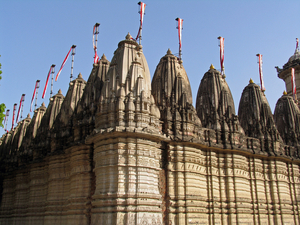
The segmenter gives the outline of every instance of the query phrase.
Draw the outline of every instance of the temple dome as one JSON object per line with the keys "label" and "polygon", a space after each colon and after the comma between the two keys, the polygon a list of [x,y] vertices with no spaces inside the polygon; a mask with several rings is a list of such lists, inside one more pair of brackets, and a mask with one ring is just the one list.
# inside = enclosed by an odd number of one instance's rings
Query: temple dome
{"label": "temple dome", "polygon": [[152,102],[150,73],[147,62],[142,50],[142,46],[132,39],[131,35],[127,33],[126,39],[120,42],[115,52],[106,75],[102,90],[101,91],[98,112],[95,118],[95,127],[97,131],[103,132],[107,129],[116,129],[120,130],[129,129],[131,130],[136,129],[143,130],[149,132],[159,133],[160,125],[159,121],[160,113],[153,100]]}
{"label": "temple dome", "polygon": [[[148,93],[152,92],[151,91],[151,84],[150,73],[148,65],[145,57],[142,50],[142,46],[137,43],[136,41],[132,40],[130,34],[127,34],[126,39],[120,42],[119,42],[117,50],[115,51],[111,62],[110,67],[107,73],[107,80],[109,83],[110,87],[105,89],[110,91],[109,95],[117,95],[117,91],[118,87],[123,86],[125,87],[125,95],[129,94],[129,92],[133,92],[134,96],[139,95],[142,90]],[[140,77],[143,81],[139,83],[134,82]]]}
{"label": "temple dome", "polygon": [[294,54],[289,58],[288,62],[291,62],[295,60],[300,59],[300,53],[297,49]]}
{"label": "temple dome", "polygon": [[[245,132],[247,136],[263,140],[264,138],[264,142],[262,142],[262,151],[267,152],[272,155],[274,154],[279,155],[283,154],[282,145],[282,140],[278,131],[276,127],[270,107],[266,98],[263,92],[261,91],[260,86],[254,83],[250,82],[244,89],[241,97],[239,106],[238,115],[240,123]],[[277,144],[270,144],[275,143]]]}
{"label": "temple dome", "polygon": [[201,120],[203,126],[209,128],[216,129],[220,129],[220,125],[219,120],[223,118],[226,120],[230,119],[235,113],[235,108],[233,98],[231,92],[227,83],[223,75],[212,66],[204,75],[201,81],[198,91],[196,102],[196,108],[198,115]]}
{"label": "temple dome", "polygon": [[190,83],[186,72],[183,66],[181,61],[179,61],[177,57],[173,55],[169,48],[167,54],[161,58],[159,63],[156,68],[153,78],[152,83],[152,93],[154,97],[155,101],[158,106],[161,106],[165,104],[178,104],[182,97],[182,94],[185,93],[186,97],[186,101],[192,105],[192,93]]}
{"label": "temple dome", "polygon": [[298,107],[291,96],[285,94],[277,101],[274,113],[274,117],[275,123],[279,132],[285,143],[286,144],[296,146],[300,140],[300,111]]}
{"label": "temple dome", "polygon": [[[163,123],[162,130],[164,133],[172,139],[187,141],[198,137],[197,131],[200,126],[201,128],[201,122],[197,115],[196,111],[192,104],[192,94],[189,80],[181,60],[179,60],[168,48],[167,54],[162,57],[156,68],[152,82],[152,94],[160,111],[160,118]],[[189,130],[183,124],[190,123]]]}

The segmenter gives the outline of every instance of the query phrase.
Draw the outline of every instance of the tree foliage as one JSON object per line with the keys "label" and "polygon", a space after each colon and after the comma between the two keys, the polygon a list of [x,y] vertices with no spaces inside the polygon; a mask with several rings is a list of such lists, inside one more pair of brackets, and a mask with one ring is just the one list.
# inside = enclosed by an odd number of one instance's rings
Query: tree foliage
{"label": "tree foliage", "polygon": [[0,103],[0,127],[4,128],[2,127],[4,127],[3,123],[4,117],[5,119],[5,114],[4,114],[6,106],[4,106],[6,105],[2,103],[1,105]]}
{"label": "tree foliage", "polygon": [[[5,113],[4,115],[5,109],[6,107],[4,103],[0,104],[0,127],[4,128],[2,127],[4,127],[3,122],[4,117],[5,119]],[[1,77],[2,72],[1,67],[1,62],[0,64],[0,80],[2,79],[2,75]],[[1,54],[0,56],[1,58]]]}
{"label": "tree foliage", "polygon": [[[2,66],[0,62],[0,80],[2,79],[2,75],[1,77],[2,72],[1,67]],[[0,56],[1,58],[1,54]]]}

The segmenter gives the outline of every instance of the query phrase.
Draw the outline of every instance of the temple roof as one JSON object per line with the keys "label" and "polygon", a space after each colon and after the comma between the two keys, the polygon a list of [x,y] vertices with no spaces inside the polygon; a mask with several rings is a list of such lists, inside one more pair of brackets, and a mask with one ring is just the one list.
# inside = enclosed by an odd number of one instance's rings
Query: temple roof
{"label": "temple roof", "polygon": [[294,54],[289,58],[288,62],[293,62],[295,60],[300,59],[300,53],[297,49]]}
{"label": "temple roof", "polygon": [[300,66],[300,52],[296,49],[295,53],[289,58],[288,62],[284,64],[282,68],[280,68],[277,66],[275,67],[277,71],[278,75],[278,77],[284,80],[286,79],[286,75],[287,77],[290,73],[291,72],[287,69],[298,67]]}
{"label": "temple roof", "polygon": [[298,107],[291,96],[285,94],[277,101],[274,113],[274,117],[275,123],[279,132],[285,143],[286,144],[296,146],[297,144],[300,140],[300,111]]}
{"label": "temple roof", "polygon": [[204,75],[199,86],[196,102],[196,107],[197,113],[204,127],[215,129],[219,129],[220,125],[218,121],[223,118],[226,120],[232,117],[232,115],[235,115],[235,108],[233,98],[231,92],[227,83],[224,76],[212,66],[210,68]]}
{"label": "temple roof", "polygon": [[158,106],[162,106],[165,104],[178,104],[182,97],[182,94],[185,93],[186,97],[186,101],[192,105],[192,93],[190,83],[188,77],[184,68],[181,61],[176,57],[172,53],[168,48],[167,54],[161,58],[159,63],[156,68],[153,78],[152,83],[152,93],[156,103]]}
{"label": "temple roof", "polygon": [[[250,82],[244,89],[240,101],[238,113],[240,124],[244,130],[246,135],[250,137],[257,138],[264,138],[268,140],[278,141],[283,142],[276,127],[270,107],[266,98],[263,92],[261,91],[260,86],[254,83]],[[273,149],[270,148],[266,150],[273,153]]]}
{"label": "temple roof", "polygon": [[[110,67],[107,73],[107,77],[110,87],[105,89],[110,93],[106,93],[105,96],[112,95],[118,95],[117,91],[118,87],[123,86],[125,89],[125,96],[131,92],[132,92],[134,96],[140,95],[140,93],[142,90],[148,93],[151,93],[151,84],[150,73],[148,65],[142,50],[142,46],[132,39],[129,33],[128,33],[125,40],[119,42],[117,50],[114,53],[114,55],[111,61]],[[134,82],[140,77],[143,81],[139,82]]]}

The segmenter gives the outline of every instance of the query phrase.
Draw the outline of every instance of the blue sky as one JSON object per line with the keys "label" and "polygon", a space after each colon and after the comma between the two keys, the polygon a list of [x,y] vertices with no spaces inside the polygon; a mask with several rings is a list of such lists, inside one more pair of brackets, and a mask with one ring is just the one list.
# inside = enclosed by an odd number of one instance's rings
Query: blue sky
{"label": "blue sky", "polygon": [[[225,65],[226,79],[234,97],[236,115],[242,90],[249,82],[250,77],[259,84],[258,64],[256,54],[263,54],[263,71],[266,90],[265,94],[273,112],[277,101],[281,96],[285,88],[284,82],[277,77],[275,66],[282,67],[294,53],[295,47],[295,38],[300,37],[299,22],[300,1],[243,1],[155,1],[145,0],[146,6],[143,28],[143,50],[152,76],[161,57],[165,55],[169,47],[174,54],[178,53],[178,35],[175,18],[179,17],[183,19],[182,44],[182,55],[183,63],[191,84],[194,104],[200,82],[204,74],[212,64],[219,70],[219,49],[217,37],[222,35],[225,39]],[[61,64],[71,45],[77,45],[74,66],[74,77],[81,73],[86,81],[92,69],[93,59],[92,32],[93,26],[96,22],[100,23],[98,42],[98,51],[99,55],[105,54],[110,61],[119,41],[123,40],[129,31],[135,37],[139,26],[138,1],[111,1],[95,0],[81,1],[77,0],[51,1],[20,1],[14,0],[6,1],[2,0],[0,10],[0,60],[2,64],[3,78],[0,82],[0,102],[5,104],[11,111],[7,128],[11,128],[13,103],[19,103],[22,93],[26,94],[23,117],[30,112],[30,103],[36,79],[41,80],[38,98],[38,105],[49,103],[50,87],[48,87],[45,100],[41,98],[43,89],[50,66],[56,63],[56,73],[59,69]],[[69,58],[57,82],[54,83],[54,94],[60,89],[65,96],[69,85],[71,66],[71,58]],[[0,136],[4,133],[4,129],[0,129]]]}

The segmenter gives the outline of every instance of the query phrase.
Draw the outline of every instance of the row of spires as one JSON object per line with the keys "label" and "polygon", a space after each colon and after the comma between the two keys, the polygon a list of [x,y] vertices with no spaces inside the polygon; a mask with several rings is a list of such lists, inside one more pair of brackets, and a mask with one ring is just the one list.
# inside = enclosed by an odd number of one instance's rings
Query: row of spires
{"label": "row of spires", "polygon": [[203,76],[197,93],[196,108],[193,106],[191,89],[188,77],[183,66],[183,61],[172,54],[170,50],[163,56],[158,64],[151,82],[149,69],[141,46],[128,35],[119,44],[110,63],[104,56],[95,64],[87,81],[79,74],[76,80],[71,81],[68,91],[65,97],[59,92],[51,98],[47,109],[44,104],[35,111],[32,119],[28,117],[20,122],[17,127],[2,136],[0,140],[0,160],[17,165],[41,158],[47,155],[61,152],[70,146],[82,143],[90,143],[92,138],[98,134],[112,132],[140,132],[176,141],[187,141],[229,149],[238,149],[268,155],[278,155],[298,158],[300,135],[300,111],[293,98],[285,94],[278,100],[273,116],[266,97],[258,85],[250,81],[243,91],[239,106],[238,115],[236,115],[232,95],[224,75],[212,66]]}

